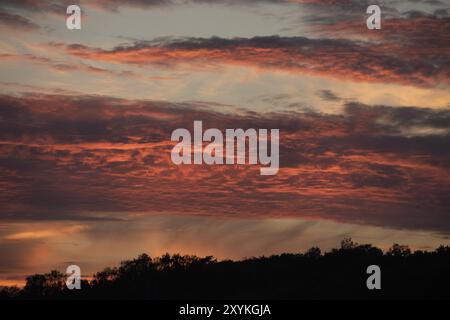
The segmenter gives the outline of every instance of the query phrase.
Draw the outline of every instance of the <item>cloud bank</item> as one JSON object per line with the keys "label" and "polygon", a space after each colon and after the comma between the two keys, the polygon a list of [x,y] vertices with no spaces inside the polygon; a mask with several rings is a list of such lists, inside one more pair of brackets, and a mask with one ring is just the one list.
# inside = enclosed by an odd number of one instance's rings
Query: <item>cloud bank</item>
{"label": "cloud bank", "polygon": [[[125,219],[131,214],[175,213],[179,214],[246,217],[306,217],[397,228],[435,230],[446,233],[450,232],[449,200],[450,180],[449,172],[450,160],[450,110],[433,110],[419,107],[397,108],[347,103],[343,115],[326,115],[318,113],[224,114],[194,103],[176,103],[117,99],[97,96],[29,95],[0,97],[0,181],[2,212],[0,220],[46,220]],[[279,175],[269,178],[259,176],[259,168],[251,166],[174,166],[170,160],[170,151],[174,144],[170,140],[170,133],[177,128],[191,128],[194,120],[202,120],[205,127],[221,128],[280,128],[280,156],[281,166]]]}

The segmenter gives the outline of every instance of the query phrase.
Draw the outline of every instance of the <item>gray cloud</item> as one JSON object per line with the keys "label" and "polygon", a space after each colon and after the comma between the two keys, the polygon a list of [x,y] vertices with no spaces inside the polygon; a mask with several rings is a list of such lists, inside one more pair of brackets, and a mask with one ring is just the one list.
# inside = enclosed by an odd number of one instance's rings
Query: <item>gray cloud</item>
{"label": "gray cloud", "polygon": [[318,92],[318,96],[322,98],[322,99],[326,101],[330,101],[334,102],[341,101],[341,98],[331,91],[329,90],[322,90]]}
{"label": "gray cloud", "polygon": [[410,48],[409,54],[405,55],[403,45],[374,44],[366,42],[338,39],[312,39],[301,37],[266,36],[262,37],[225,39],[216,37],[208,38],[165,38],[148,41],[138,41],[130,45],[122,45],[109,50],[89,47],[79,44],[49,43],[51,47],[85,59],[130,64],[151,64],[163,67],[169,67],[189,63],[193,65],[236,64],[256,68],[350,79],[355,81],[390,82],[423,86],[435,86],[439,83],[449,83],[450,72],[446,63],[449,54],[444,50],[418,47]]}
{"label": "gray cloud", "polygon": [[0,8],[0,27],[2,28],[6,28],[14,30],[22,31],[26,31],[35,30],[39,29],[39,26],[27,18],[20,15],[11,13]]}
{"label": "gray cloud", "polygon": [[[126,219],[130,213],[174,213],[190,215],[208,215],[246,217],[311,217],[397,228],[437,230],[446,233],[450,232],[449,202],[450,178],[449,173],[450,161],[449,110],[435,110],[416,107],[398,108],[348,103],[343,115],[328,115],[311,112],[282,114],[227,114],[205,109],[205,105],[148,101],[133,101],[94,96],[27,95],[21,97],[0,96],[0,168],[0,200],[3,220],[51,220]],[[279,128],[281,132],[281,171],[270,179],[263,179],[255,167],[191,166],[176,167],[170,161],[170,151],[173,145],[169,140],[172,129],[191,128],[194,120],[203,120],[205,127],[226,128]]]}

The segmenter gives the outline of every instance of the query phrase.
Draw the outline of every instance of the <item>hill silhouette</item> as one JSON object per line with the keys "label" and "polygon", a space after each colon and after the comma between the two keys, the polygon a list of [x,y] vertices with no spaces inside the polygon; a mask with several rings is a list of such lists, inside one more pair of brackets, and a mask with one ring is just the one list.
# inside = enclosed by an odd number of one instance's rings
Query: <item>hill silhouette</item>
{"label": "hill silhouette", "polygon": [[[108,268],[95,274],[91,280],[82,280],[82,290],[68,290],[65,285],[65,274],[58,271],[52,271],[47,274],[38,274],[27,277],[25,288],[7,287],[0,290],[0,299],[147,299],[151,300],[202,299],[210,300],[217,299],[262,299],[269,300],[318,299],[402,299],[407,298],[450,299],[450,246],[442,246],[431,252],[417,251],[413,252],[406,246],[395,244],[386,252],[369,244],[358,244],[349,239],[344,239],[339,248],[323,254],[319,248],[314,247],[301,254],[284,254],[267,257],[253,258],[240,261],[218,261],[211,256],[200,258],[195,256],[165,255],[153,259],[144,253],[133,260],[123,261],[118,267]],[[369,276],[366,272],[369,265],[379,265],[382,273],[381,280],[382,290],[367,290],[366,281]]]}

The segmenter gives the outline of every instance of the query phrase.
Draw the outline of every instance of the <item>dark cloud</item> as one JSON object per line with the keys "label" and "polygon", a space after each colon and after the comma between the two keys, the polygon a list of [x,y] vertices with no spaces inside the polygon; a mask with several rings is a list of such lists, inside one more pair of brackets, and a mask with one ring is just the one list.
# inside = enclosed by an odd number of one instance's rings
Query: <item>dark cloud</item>
{"label": "dark cloud", "polygon": [[[132,7],[149,8],[156,7],[189,4],[211,4],[234,5],[276,4],[297,4],[330,5],[342,6],[346,7],[358,5],[361,1],[351,0],[249,0],[245,1],[235,0],[123,0],[108,0],[90,1],[82,0],[77,3],[82,6],[87,5],[85,6],[97,7],[114,11],[121,7]],[[25,0],[0,0],[0,6],[25,9],[28,10],[45,10],[60,11],[64,12],[66,7],[71,4],[74,4],[69,0],[53,0],[47,1]]]}
{"label": "dark cloud", "polygon": [[0,28],[6,28],[11,30],[24,31],[30,31],[39,29],[39,26],[27,18],[20,15],[11,13],[0,8]]}
{"label": "dark cloud", "polygon": [[38,11],[52,13],[66,14],[66,9],[68,5],[74,4],[73,1],[65,0],[52,0],[48,1],[30,0],[0,0],[0,7],[4,8],[24,10],[32,12],[40,12]]}
{"label": "dark cloud", "polygon": [[[383,9],[391,12],[395,12],[395,8],[403,2],[400,0],[249,0],[245,1],[237,0],[122,0],[103,0],[93,1],[81,0],[76,3],[81,6],[85,6],[115,11],[123,7],[153,8],[179,5],[196,4],[226,5],[252,6],[257,5],[272,4],[298,6],[321,10],[325,13],[326,10],[333,12],[336,16],[345,15],[364,14],[367,7],[374,4],[380,5]],[[16,8],[33,11],[45,11],[65,13],[65,8],[74,3],[69,0],[51,0],[47,1],[27,0],[0,0],[0,6],[10,8]],[[446,5],[439,0],[408,0],[412,6],[429,5],[442,7]]]}
{"label": "dark cloud", "polygon": [[[1,220],[40,220],[126,219],[129,214],[146,213],[167,213],[245,217],[265,217],[282,216],[309,217],[398,228],[437,230],[446,233],[450,232],[449,200],[450,182],[450,159],[449,110],[435,110],[416,107],[400,108],[349,103],[342,115],[329,115],[316,113],[224,114],[194,103],[174,103],[150,101],[132,101],[96,96],[34,95],[0,96],[0,202],[2,206]],[[205,128],[279,128],[281,133],[280,159],[281,167],[279,174],[269,178],[260,176],[258,166],[175,166],[170,162],[171,132],[179,127],[192,130],[193,120],[203,120]]]}
{"label": "dark cloud", "polygon": [[80,44],[67,45],[59,43],[49,43],[50,47],[65,51],[70,54],[86,59],[129,64],[149,64],[165,67],[184,64],[190,64],[205,67],[221,64],[227,64],[297,73],[303,73],[358,81],[381,82],[389,82],[422,86],[435,86],[440,83],[449,83],[450,73],[448,63],[449,53],[444,49],[431,50],[427,48],[420,48],[405,55],[403,47],[339,39],[311,39],[303,37],[286,37],[273,36],[269,37],[239,38],[227,39],[215,37],[211,38],[191,38],[175,39],[167,38],[150,41],[140,41],[128,46],[119,46],[109,50],[87,47]]}
{"label": "dark cloud", "polygon": [[[450,39],[449,33],[445,31],[450,28],[450,20],[449,13],[450,7],[435,10],[431,13],[418,10],[411,10],[389,16],[383,16],[381,24],[381,30],[368,30],[364,20],[359,17],[349,17],[345,19],[341,19],[330,24],[326,23],[327,18],[323,17],[324,21],[318,21],[313,29],[319,36],[326,37],[356,39],[367,41],[376,44],[383,43],[386,50],[395,51],[402,49],[412,55],[425,54],[430,55],[429,61],[442,59],[448,61],[449,57],[449,53],[447,49]],[[315,25],[311,21],[310,25]]]}
{"label": "dark cloud", "polygon": [[323,100],[328,101],[336,102],[341,101],[341,98],[331,91],[329,90],[322,90],[318,92],[319,98],[320,96]]}

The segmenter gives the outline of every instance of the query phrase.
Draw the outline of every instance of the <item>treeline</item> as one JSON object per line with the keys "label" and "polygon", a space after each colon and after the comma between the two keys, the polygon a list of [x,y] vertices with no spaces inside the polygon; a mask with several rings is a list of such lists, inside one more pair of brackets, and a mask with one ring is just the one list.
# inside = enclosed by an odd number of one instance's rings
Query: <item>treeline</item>
{"label": "treeline", "polygon": [[[52,271],[47,274],[38,274],[27,277],[24,288],[11,287],[3,288],[0,292],[0,299],[149,299],[153,300],[196,299],[353,299],[450,298],[450,246],[442,246],[432,252],[417,251],[413,252],[406,246],[396,244],[386,252],[369,244],[360,245],[349,239],[344,239],[339,248],[323,254],[319,248],[315,247],[302,254],[286,254],[248,259],[241,261],[218,261],[212,257],[204,257],[173,255],[167,254],[154,259],[145,254],[141,255],[135,259],[122,262],[118,267],[105,269],[95,274],[90,281],[82,280],[82,290],[68,290],[65,285],[66,275],[58,271]],[[382,290],[367,290],[366,281],[369,276],[366,272],[369,265],[378,265],[381,269]]]}

